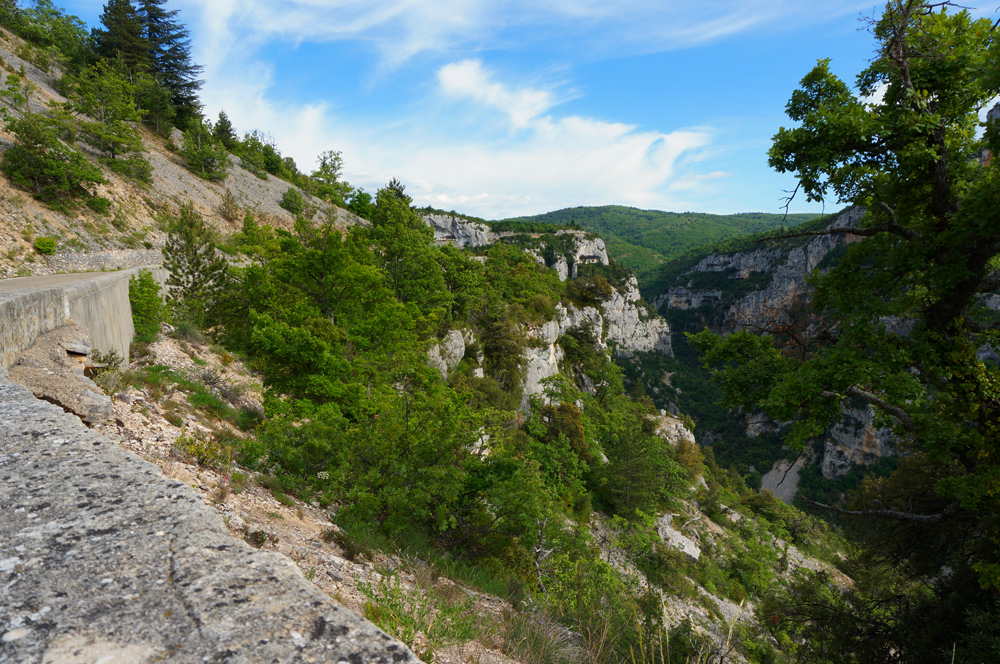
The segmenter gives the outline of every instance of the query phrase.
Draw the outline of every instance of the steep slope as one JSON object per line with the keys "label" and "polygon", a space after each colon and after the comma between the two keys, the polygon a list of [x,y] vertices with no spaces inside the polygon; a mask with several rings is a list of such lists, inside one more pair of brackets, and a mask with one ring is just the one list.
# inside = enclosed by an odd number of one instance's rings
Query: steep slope
{"label": "steep slope", "polygon": [[[721,462],[734,464],[755,484],[765,477],[764,487],[779,490],[790,500],[795,493],[796,474],[780,461],[788,455],[779,441],[782,423],[769,420],[757,413],[726,413],[715,404],[721,396],[708,380],[698,355],[689,345],[683,333],[709,328],[724,332],[741,329],[777,333],[805,324],[801,311],[809,291],[808,276],[833,264],[853,237],[841,234],[765,240],[759,235],[704,247],[664,265],[654,279],[646,285],[646,294],[672,326],[676,361],[665,361],[660,369],[671,375],[667,384],[653,386],[659,400],[673,405],[693,416],[703,431],[703,443],[712,443]],[[822,481],[842,478],[858,466],[885,466],[895,451],[891,434],[875,422],[870,407],[860,404],[848,409],[843,421],[818,438],[805,460],[810,462],[804,470],[805,481],[827,490],[838,486]],[[798,230],[811,230],[833,225],[851,226],[857,223],[862,212],[852,208],[834,217],[803,224]]]}
{"label": "steep slope", "polygon": [[[279,205],[283,195],[292,185],[272,175],[257,176],[241,167],[239,158],[230,155],[230,166],[224,179],[216,183],[205,180],[186,169],[184,159],[174,150],[182,141],[178,129],[167,140],[140,126],[146,158],[152,167],[153,182],[148,186],[104,169],[106,183],[97,185],[92,194],[110,200],[110,208],[103,214],[82,204],[68,211],[55,210],[35,200],[31,195],[14,187],[6,177],[0,177],[0,242],[5,250],[0,253],[0,278],[67,271],[107,270],[159,263],[159,249],[165,238],[165,222],[182,204],[191,203],[207,222],[224,234],[237,227],[247,211],[253,212],[261,224],[291,228],[296,216]],[[0,27],[0,58],[6,74],[21,72],[37,89],[30,105],[38,113],[50,102],[61,104],[67,101],[57,90],[62,72],[56,66],[42,70],[27,57],[33,51],[7,30]],[[319,216],[333,215],[342,226],[362,222],[356,215],[303,193],[307,205]],[[36,252],[33,242],[41,236],[56,239],[56,252],[51,256]],[[13,145],[14,136],[0,127],[0,150],[5,151]],[[91,163],[98,164],[95,151],[82,142],[76,145]]]}

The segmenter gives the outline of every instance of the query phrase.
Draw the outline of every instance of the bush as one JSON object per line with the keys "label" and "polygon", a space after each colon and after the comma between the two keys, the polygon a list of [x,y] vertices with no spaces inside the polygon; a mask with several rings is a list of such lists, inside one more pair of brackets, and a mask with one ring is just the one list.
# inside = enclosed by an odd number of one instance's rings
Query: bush
{"label": "bush", "polygon": [[34,243],[34,248],[39,254],[46,255],[51,255],[55,253],[57,244],[57,240],[52,237],[43,236],[36,239]]}
{"label": "bush", "polygon": [[86,203],[90,209],[102,215],[108,215],[112,204],[110,200],[101,196],[95,196],[88,199]]}
{"label": "bush", "polygon": [[160,293],[160,287],[149,270],[143,270],[129,280],[129,296],[135,333],[134,341],[140,343],[149,343],[154,341],[160,329],[163,311],[163,303]]}
{"label": "bush", "polygon": [[304,209],[304,201],[300,192],[295,187],[290,187],[285,192],[280,203],[281,207],[296,215],[300,215]]}
{"label": "bush", "polygon": [[66,126],[56,119],[33,113],[7,124],[6,129],[15,135],[15,144],[3,154],[2,170],[16,186],[32,192],[36,198],[54,207],[66,209],[73,199],[87,194],[86,185],[105,182],[99,168],[92,165],[79,153],[67,146],[59,137]]}
{"label": "bush", "polygon": [[183,144],[181,148],[181,153],[187,161],[190,170],[205,179],[212,181],[224,180],[229,164],[228,153],[223,145],[215,141],[208,129],[199,122],[183,133]]}

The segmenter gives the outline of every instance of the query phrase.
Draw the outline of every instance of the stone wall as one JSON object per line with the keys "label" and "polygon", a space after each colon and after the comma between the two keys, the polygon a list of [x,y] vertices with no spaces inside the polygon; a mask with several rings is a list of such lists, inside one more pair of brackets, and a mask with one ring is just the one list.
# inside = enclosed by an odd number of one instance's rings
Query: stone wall
{"label": "stone wall", "polygon": [[134,335],[128,294],[129,278],[143,269],[150,269],[158,282],[163,284],[168,273],[160,267],[136,268],[110,273],[99,273],[80,275],[58,275],[28,279],[23,282],[26,286],[36,283],[44,284],[48,281],[73,281],[62,285],[30,287],[0,293],[0,365],[5,369],[12,367],[25,349],[29,348],[38,337],[66,324],[67,320],[72,320],[90,331],[93,347],[102,352],[114,349],[124,358],[128,359],[128,350]]}

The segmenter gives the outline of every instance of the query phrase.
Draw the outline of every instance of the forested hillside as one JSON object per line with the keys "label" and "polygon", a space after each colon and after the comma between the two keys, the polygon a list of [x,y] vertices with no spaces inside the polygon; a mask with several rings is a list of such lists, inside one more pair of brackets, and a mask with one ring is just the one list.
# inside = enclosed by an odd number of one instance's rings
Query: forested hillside
{"label": "forested hillside", "polygon": [[541,223],[576,226],[601,235],[606,241],[610,256],[635,272],[643,289],[658,266],[700,246],[732,238],[780,228],[784,220],[785,227],[791,227],[816,217],[810,214],[792,214],[748,213],[721,215],[692,212],[677,213],[610,205],[611,206],[570,208],[533,216],[512,218],[490,224],[505,228],[517,224]]}
{"label": "forested hillside", "polygon": [[[306,174],[256,127],[239,136],[226,115],[203,117],[186,29],[164,0],[110,0],[93,31],[43,0],[26,7],[2,1],[3,229],[11,244],[0,261],[8,273],[53,272],[80,255],[129,249],[161,262],[171,275],[164,290],[145,272],[129,291],[137,336],[130,367],[103,357],[95,381],[133,415],[162,415],[169,454],[192,459],[223,482],[212,500],[222,512],[228,497],[252,483],[286,506],[311,504],[331,522],[321,542],[346,560],[369,561],[364,615],[407,642],[426,661],[886,664],[947,661],[969,664],[1000,660],[1000,504],[998,500],[1000,235],[1000,132],[977,133],[979,111],[1000,93],[996,26],[940,4],[895,0],[871,27],[879,51],[851,89],[820,62],[787,105],[794,128],[779,131],[769,158],[775,169],[795,173],[810,200],[836,199],[852,207],[836,217],[676,214],[608,205],[472,226],[459,218],[425,219],[396,178],[371,195],[343,181],[341,153],[326,149]],[[871,415],[855,437],[900,451],[898,466],[858,480],[855,491],[805,513],[755,489],[762,474],[777,456],[806,455],[859,404]],[[244,366],[261,399],[248,401],[205,360],[215,367]],[[474,641],[488,645],[489,658],[446,659],[441,647]],[[242,535],[254,547],[277,547],[264,526]],[[630,267],[641,275],[645,298],[667,315],[674,332],[639,295]],[[407,561],[430,581],[422,583],[400,563],[376,567],[375,560]],[[486,596],[502,609],[485,616],[474,603]],[[187,361],[163,365],[160,343]]]}

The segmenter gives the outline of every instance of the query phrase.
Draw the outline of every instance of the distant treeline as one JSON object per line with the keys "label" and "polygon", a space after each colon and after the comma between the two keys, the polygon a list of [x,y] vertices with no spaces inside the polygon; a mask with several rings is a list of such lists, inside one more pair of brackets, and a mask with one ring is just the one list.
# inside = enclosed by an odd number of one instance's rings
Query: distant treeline
{"label": "distant treeline", "polygon": [[534,216],[513,218],[491,223],[495,230],[500,224],[541,224],[552,224],[566,228],[579,228],[599,234],[605,240],[610,256],[634,271],[642,284],[651,279],[658,266],[700,246],[728,239],[779,228],[783,220],[786,227],[794,226],[814,218],[814,214],[787,215],[755,212],[721,215],[692,212],[679,213],[640,209],[622,206],[601,206],[597,207],[574,207]]}

